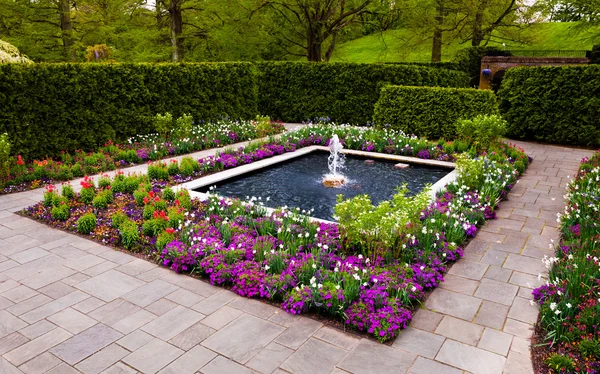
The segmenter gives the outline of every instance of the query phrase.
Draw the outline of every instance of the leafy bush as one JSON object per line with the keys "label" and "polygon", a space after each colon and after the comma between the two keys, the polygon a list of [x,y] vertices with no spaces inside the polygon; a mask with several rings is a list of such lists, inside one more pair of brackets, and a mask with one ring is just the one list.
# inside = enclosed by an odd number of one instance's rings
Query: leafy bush
{"label": "leafy bush", "polygon": [[600,145],[600,126],[598,120],[600,116],[600,66],[590,65],[586,66],[512,68],[507,71],[498,94],[500,99],[500,111],[509,124],[507,137],[562,144],[583,145]]}
{"label": "leafy bush", "polygon": [[83,215],[77,220],[77,231],[82,234],[88,234],[92,232],[96,227],[97,219],[96,220],[96,215],[92,213],[88,213]]}
{"label": "leafy bush", "polygon": [[583,357],[589,357],[595,359],[600,359],[600,341],[595,339],[588,339],[582,340],[579,344],[579,350]]}
{"label": "leafy bush", "polygon": [[109,140],[123,142],[133,135],[153,132],[153,119],[156,113],[170,112],[176,118],[188,112],[193,118],[206,120],[217,119],[225,115],[241,119],[249,119],[258,115],[256,69],[252,63],[191,63],[181,64],[0,64],[0,71],[0,133],[8,132],[14,154],[21,154],[27,159],[40,158],[47,155],[56,156],[63,150],[90,149]]}
{"label": "leafy bush", "polygon": [[190,137],[192,133],[193,117],[189,114],[183,113],[180,117],[176,119],[175,123],[174,132],[175,138],[181,139]]}
{"label": "leafy bush", "polygon": [[174,128],[174,124],[173,117],[171,113],[168,112],[163,115],[159,113],[154,118],[154,127],[156,131],[163,139],[167,139],[169,135]]}
{"label": "leafy bush", "polygon": [[327,64],[319,64],[299,62],[262,62],[256,64],[260,71],[259,88],[259,112],[272,118],[293,122],[299,122],[314,118],[327,116],[334,121],[364,124],[371,121],[375,104],[379,97],[381,85],[388,84],[423,86],[468,87],[468,78],[463,72],[422,66],[390,64],[331,63]]}
{"label": "leafy bush", "polygon": [[110,189],[108,190],[104,190],[100,192],[93,198],[92,202],[93,206],[97,209],[105,209],[109,204],[113,202],[113,194],[111,190]]}
{"label": "leafy bush", "polygon": [[464,89],[458,88],[422,87],[388,86],[382,89],[381,95],[375,106],[375,113],[373,119],[376,127],[381,128],[391,127],[396,130],[400,130],[408,134],[413,134],[430,138],[453,138],[457,135],[456,122],[461,119],[470,119],[480,115],[492,115],[498,113],[496,99],[494,93],[488,90]]}
{"label": "leafy bush", "polygon": [[70,200],[74,198],[75,197],[75,193],[72,186],[67,182],[68,183],[63,183],[61,190],[61,192],[62,196]]}
{"label": "leafy bush", "polygon": [[123,212],[119,211],[120,212],[115,212],[111,217],[112,222],[111,225],[113,228],[117,228],[118,230],[122,224],[124,222],[128,219],[127,215]]}
{"label": "leafy bush", "polygon": [[575,367],[573,360],[569,357],[559,354],[554,354],[548,358],[545,362],[548,366],[551,369],[555,372],[559,373],[564,372],[568,373],[572,373]]}
{"label": "leafy bush", "polygon": [[58,205],[53,207],[51,213],[53,219],[61,221],[66,221],[70,216],[70,208],[68,204],[64,203]]}
{"label": "leafy bush", "polygon": [[122,223],[120,227],[121,241],[124,247],[128,249],[132,248],[139,240],[140,238],[138,225],[132,220],[127,220]]}
{"label": "leafy bush", "polygon": [[456,129],[458,136],[471,144],[475,144],[479,150],[484,150],[488,148],[491,142],[495,141],[506,132],[507,124],[505,120],[500,115],[479,115],[472,119],[461,119],[456,124]]}
{"label": "leafy bush", "polygon": [[8,177],[10,169],[10,156],[11,146],[7,132],[3,134],[0,134],[0,180],[4,178]]}

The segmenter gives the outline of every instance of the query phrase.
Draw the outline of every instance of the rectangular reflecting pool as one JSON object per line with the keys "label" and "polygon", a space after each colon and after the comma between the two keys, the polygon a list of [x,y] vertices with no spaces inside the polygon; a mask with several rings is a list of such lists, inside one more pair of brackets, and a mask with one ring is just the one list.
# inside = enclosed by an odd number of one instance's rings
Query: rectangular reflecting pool
{"label": "rectangular reflecting pool", "polygon": [[[433,184],[449,173],[451,169],[411,164],[407,169],[396,169],[395,165],[399,162],[381,159],[372,159],[375,164],[365,164],[366,159],[347,155],[343,173],[347,178],[346,184],[339,188],[330,188],[323,186],[323,176],[329,172],[327,164],[328,153],[318,151],[217,183],[216,193],[221,196],[245,199],[252,196],[261,197],[266,206],[274,208],[285,206],[307,210],[313,209],[311,216],[327,220],[333,220],[337,194],[342,194],[346,199],[362,194],[368,194],[374,204],[391,198],[398,187],[406,183],[411,195],[420,192],[426,184]],[[208,192],[209,186],[194,189],[199,192]]]}

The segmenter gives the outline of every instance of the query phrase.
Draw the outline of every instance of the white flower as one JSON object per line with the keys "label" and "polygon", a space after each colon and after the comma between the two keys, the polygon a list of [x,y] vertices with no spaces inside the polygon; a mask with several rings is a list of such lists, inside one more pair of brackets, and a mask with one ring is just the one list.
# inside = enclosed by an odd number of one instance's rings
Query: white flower
{"label": "white flower", "polygon": [[417,289],[414,285],[411,289],[412,292],[415,292]]}
{"label": "white flower", "polygon": [[550,305],[550,309],[553,311],[556,309],[557,305],[555,302],[552,302]]}
{"label": "white flower", "polygon": [[265,265],[265,270],[269,271],[268,270],[270,269],[269,265]]}
{"label": "white flower", "polygon": [[572,304],[568,303],[566,305],[568,309],[569,307],[569,310],[572,306]]}

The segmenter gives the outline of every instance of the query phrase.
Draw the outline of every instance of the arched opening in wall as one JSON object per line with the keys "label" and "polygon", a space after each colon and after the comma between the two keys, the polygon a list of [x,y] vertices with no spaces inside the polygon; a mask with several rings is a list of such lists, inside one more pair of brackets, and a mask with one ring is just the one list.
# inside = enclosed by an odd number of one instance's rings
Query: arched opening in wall
{"label": "arched opening in wall", "polygon": [[469,82],[470,87],[474,88],[478,88],[480,83],[480,77],[479,75],[470,78],[470,84]]}
{"label": "arched opening in wall", "polygon": [[501,84],[506,71],[507,70],[499,70],[493,75],[492,80],[492,90],[495,92],[497,92],[500,87]]}

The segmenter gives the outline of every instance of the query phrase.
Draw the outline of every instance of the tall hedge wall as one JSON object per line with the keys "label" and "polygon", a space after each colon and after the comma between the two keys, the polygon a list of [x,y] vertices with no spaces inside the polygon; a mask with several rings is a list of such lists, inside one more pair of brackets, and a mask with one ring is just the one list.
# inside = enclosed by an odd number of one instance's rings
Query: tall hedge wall
{"label": "tall hedge wall", "polygon": [[507,71],[499,92],[501,113],[509,124],[507,136],[515,138],[562,144],[585,145],[600,145],[600,66],[590,64],[589,66],[512,68]]}
{"label": "tall hedge wall", "polygon": [[159,113],[170,112],[175,116],[190,112],[195,119],[211,119],[226,115],[236,118],[249,118],[258,114],[256,70],[252,63],[204,63],[198,64],[14,64],[0,65],[0,133],[8,131],[13,147],[12,152],[30,158],[59,154],[63,150],[92,148],[109,140],[122,141],[131,135],[153,132],[152,117]]}
{"label": "tall hedge wall", "polygon": [[450,139],[456,136],[455,122],[460,119],[469,119],[481,114],[484,115],[497,114],[498,110],[495,94],[491,91],[465,88],[415,87],[397,86],[387,86],[382,89],[380,97],[375,106],[374,122],[377,127],[389,127],[403,131],[408,134],[413,134],[427,137],[431,139],[442,138]]}
{"label": "tall hedge wall", "polygon": [[394,64],[335,63],[321,64],[297,62],[266,62],[257,64],[260,71],[259,111],[274,118],[292,122],[299,122],[314,118],[327,116],[338,122],[364,124],[371,121],[375,104],[378,100],[381,87],[385,84],[393,84],[419,86],[468,87],[468,78],[464,72],[429,67]]}

